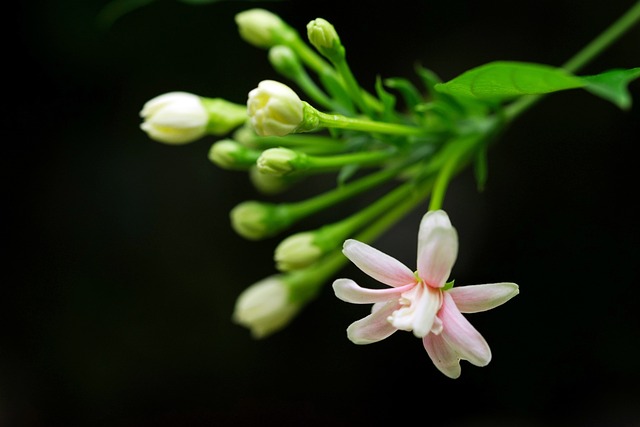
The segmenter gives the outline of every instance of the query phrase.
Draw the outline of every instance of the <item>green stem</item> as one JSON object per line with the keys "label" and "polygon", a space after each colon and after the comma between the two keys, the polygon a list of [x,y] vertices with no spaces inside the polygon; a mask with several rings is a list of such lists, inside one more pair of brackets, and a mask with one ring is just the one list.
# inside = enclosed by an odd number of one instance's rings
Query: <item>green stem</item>
{"label": "green stem", "polygon": [[605,50],[618,39],[635,24],[640,20],[640,1],[639,1],[603,32],[593,40],[561,66],[571,72],[576,72]]}
{"label": "green stem", "polygon": [[287,211],[292,223],[321,210],[334,205],[353,196],[383,183],[391,179],[397,175],[401,169],[400,167],[395,167],[373,173],[361,178],[314,197],[298,202],[282,205]]}
{"label": "green stem", "polygon": [[[599,35],[562,65],[563,68],[573,73],[578,71],[600,54],[614,42],[637,23],[640,19],[640,0],[636,4],[629,9],[619,18]],[[536,103],[543,97],[543,95],[523,97],[505,109],[506,120],[510,121],[514,119]]]}
{"label": "green stem", "polygon": [[328,156],[301,156],[300,164],[293,162],[297,170],[301,170],[317,172],[321,172],[334,171],[348,165],[371,166],[377,166],[389,160],[393,153],[387,150],[379,151],[360,152]]}
{"label": "green stem", "polygon": [[305,64],[319,74],[328,72],[335,73],[331,65],[327,62],[304,42],[301,38],[297,37],[286,42],[286,43],[299,57]]}
{"label": "green stem", "polygon": [[423,200],[430,191],[433,184],[433,180],[429,178],[428,182],[424,180],[419,183],[412,181],[404,183],[360,211],[338,222],[323,227],[320,231],[323,240],[326,240],[331,247],[335,246],[337,242],[342,242],[356,231],[382,215],[403,206],[401,209],[404,213],[407,209],[407,204],[412,206],[416,199]]}
{"label": "green stem", "polygon": [[431,190],[433,183],[433,179],[426,179],[415,185],[414,191],[403,200],[364,230],[356,235],[354,239],[367,243],[373,241],[413,209],[420,203],[421,203]]}
{"label": "green stem", "polygon": [[335,114],[326,114],[314,109],[318,127],[337,128],[344,129],[357,130],[375,133],[391,134],[396,135],[420,135],[429,132],[422,127],[410,126],[401,124],[375,121],[364,119],[353,118]]}
{"label": "green stem", "polygon": [[368,104],[365,100],[362,89],[355,78],[345,59],[340,60],[335,62],[334,65],[339,73],[342,77],[345,83],[347,92],[348,92],[351,98],[364,114],[370,117],[373,117],[373,107]]}
{"label": "green stem", "polygon": [[465,160],[469,158],[469,155],[478,142],[480,137],[477,135],[471,135],[464,138],[452,141],[447,148],[448,155],[436,178],[432,195],[429,206],[429,210],[436,210],[441,209],[446,191],[449,183],[456,172],[461,170],[463,163],[466,164]]}

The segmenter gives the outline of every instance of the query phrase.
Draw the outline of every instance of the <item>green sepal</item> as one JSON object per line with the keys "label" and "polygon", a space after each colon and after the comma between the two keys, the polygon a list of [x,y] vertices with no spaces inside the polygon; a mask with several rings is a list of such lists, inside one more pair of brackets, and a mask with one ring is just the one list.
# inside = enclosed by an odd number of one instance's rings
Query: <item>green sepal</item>
{"label": "green sepal", "polygon": [[375,85],[376,93],[381,102],[382,102],[383,108],[381,119],[384,121],[392,122],[395,121],[395,113],[396,97],[392,94],[386,91],[384,88],[381,78],[377,76]]}
{"label": "green sepal", "polygon": [[442,287],[442,291],[446,291],[451,289],[455,286],[454,285],[455,280],[452,280],[452,281],[445,283],[446,284]]}
{"label": "green sepal", "polygon": [[384,80],[385,86],[399,91],[402,96],[404,100],[406,105],[410,111],[414,111],[416,106],[422,101],[422,97],[418,90],[408,79],[402,78],[388,78]]}

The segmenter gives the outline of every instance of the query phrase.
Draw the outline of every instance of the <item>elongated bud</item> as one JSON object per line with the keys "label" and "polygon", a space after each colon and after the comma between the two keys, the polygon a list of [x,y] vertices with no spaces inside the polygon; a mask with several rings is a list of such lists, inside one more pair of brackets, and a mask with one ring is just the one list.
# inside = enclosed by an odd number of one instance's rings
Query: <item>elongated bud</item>
{"label": "elongated bud", "polygon": [[247,170],[254,165],[260,153],[246,147],[231,139],[223,139],[213,144],[210,149],[208,155],[209,160],[223,169],[236,170]]}
{"label": "elongated bud", "polygon": [[275,251],[274,258],[276,262],[276,267],[281,271],[288,271],[301,269],[309,266],[318,260],[322,256],[323,251],[314,241],[317,233],[312,232],[301,232],[288,237],[281,242],[277,247]]}
{"label": "elongated bud", "polygon": [[262,152],[256,163],[259,171],[265,174],[280,176],[284,176],[293,172],[296,170],[296,162],[303,154],[287,148],[271,148]]}
{"label": "elongated bud", "polygon": [[185,144],[199,139],[205,135],[209,121],[209,114],[200,97],[186,92],[169,92],[154,98],[145,103],[139,115],[145,120],[140,126],[148,135],[151,139],[168,144]]}
{"label": "elongated bud", "polygon": [[268,48],[287,40],[297,37],[297,33],[278,16],[271,12],[264,9],[254,8],[238,13],[235,17],[235,21],[238,27],[239,33],[242,38],[249,43],[257,47],[264,48]]}
{"label": "elongated bud", "polygon": [[307,23],[307,33],[310,43],[323,55],[333,62],[342,60],[345,56],[345,50],[333,25],[323,18],[318,18]]}
{"label": "elongated bud", "polygon": [[303,119],[303,103],[295,92],[286,85],[276,81],[270,80],[265,80],[259,83],[258,87],[250,91],[248,97],[247,106],[251,124],[258,135],[265,136],[283,136],[295,131],[301,123]]}
{"label": "elongated bud", "polygon": [[250,329],[253,338],[262,339],[282,329],[296,316],[303,304],[292,300],[289,287],[282,275],[272,275],[250,286],[241,293],[236,302],[232,317],[234,322]]}
{"label": "elongated bud", "polygon": [[230,215],[232,228],[240,235],[250,240],[258,240],[266,238],[278,233],[289,225],[291,220],[289,211],[286,205],[278,205],[253,201],[246,201],[239,204],[231,210]]}
{"label": "elongated bud", "polygon": [[273,67],[281,74],[290,79],[295,80],[303,73],[303,66],[299,59],[292,49],[284,45],[276,45],[269,50],[268,58]]}

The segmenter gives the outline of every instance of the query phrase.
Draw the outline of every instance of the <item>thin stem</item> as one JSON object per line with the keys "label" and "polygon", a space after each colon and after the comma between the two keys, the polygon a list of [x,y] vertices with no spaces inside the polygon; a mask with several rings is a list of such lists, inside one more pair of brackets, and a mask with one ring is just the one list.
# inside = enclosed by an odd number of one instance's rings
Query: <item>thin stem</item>
{"label": "thin stem", "polygon": [[478,135],[472,135],[465,138],[453,141],[449,147],[447,159],[437,175],[432,195],[429,206],[429,210],[437,210],[441,208],[443,203],[444,197],[449,183],[456,172],[461,170],[463,162],[472,149],[479,140]]}
{"label": "thin stem", "polygon": [[561,66],[571,72],[575,72],[583,67],[607,48],[618,39],[636,23],[640,20],[640,1],[639,1],[609,27]]}
{"label": "thin stem", "polygon": [[315,172],[334,171],[348,165],[371,166],[377,166],[389,160],[393,153],[387,150],[382,150],[378,151],[370,151],[350,153],[338,155],[326,156],[301,156],[300,165],[296,164],[296,170],[311,170]]}
{"label": "thin stem", "polygon": [[322,228],[320,232],[332,245],[347,238],[355,231],[391,210],[398,208],[404,212],[408,209],[405,205],[409,202],[412,207],[416,198],[422,200],[428,193],[431,189],[434,180],[431,179],[418,183],[411,181],[404,183],[371,204],[362,210],[342,220]]}
{"label": "thin stem", "polygon": [[283,205],[294,222],[298,220],[356,195],[360,193],[383,183],[391,179],[397,175],[401,167],[395,167],[370,174],[364,177],[314,197],[298,202]]}
{"label": "thin stem", "polygon": [[358,130],[375,133],[379,133],[399,135],[421,135],[430,132],[424,128],[393,123],[373,121],[371,120],[354,118],[333,114],[328,114],[315,110],[319,125],[323,127]]}
{"label": "thin stem", "polygon": [[[562,65],[563,68],[573,73],[577,72],[596,57],[637,23],[640,19],[640,0],[636,4],[629,9],[619,18],[599,35]],[[505,109],[506,120],[511,121],[529,108],[542,98],[544,95],[523,97]]]}

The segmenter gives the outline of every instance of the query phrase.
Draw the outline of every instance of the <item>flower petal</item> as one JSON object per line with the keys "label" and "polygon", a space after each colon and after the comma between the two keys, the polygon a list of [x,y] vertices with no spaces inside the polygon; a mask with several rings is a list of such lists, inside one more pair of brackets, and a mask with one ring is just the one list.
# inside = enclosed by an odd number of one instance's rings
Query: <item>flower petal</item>
{"label": "flower petal", "polygon": [[391,301],[378,308],[369,315],[351,324],[347,329],[347,336],[354,344],[368,344],[380,341],[393,334],[397,329],[387,319],[391,313],[399,307],[398,301]]}
{"label": "flower petal", "polygon": [[442,335],[436,335],[431,333],[423,338],[423,343],[425,350],[438,370],[450,378],[454,379],[459,377],[461,373],[460,358],[450,345],[445,341]]}
{"label": "flower petal", "polygon": [[498,283],[455,287],[447,291],[447,292],[453,299],[460,312],[465,313],[472,313],[484,311],[494,308],[508,301],[519,293],[519,288],[517,284],[513,283],[504,282]]}
{"label": "flower petal", "polygon": [[416,337],[422,338],[428,334],[432,329],[437,313],[440,308],[442,299],[440,290],[421,284],[404,293],[400,300],[401,308],[392,313],[389,320],[395,327],[401,330],[412,331]]}
{"label": "flower petal", "polygon": [[441,334],[443,338],[460,357],[477,366],[485,366],[491,361],[491,352],[489,346],[482,336],[467,320],[460,312],[452,298],[448,292],[443,292],[443,303],[439,315],[443,323],[443,330]]}
{"label": "flower petal", "polygon": [[375,289],[371,289],[360,287],[357,283],[350,279],[336,279],[333,284],[333,288],[336,296],[340,299],[346,302],[358,304],[374,303],[379,302],[385,302],[394,299],[399,299],[402,293],[409,290],[416,285],[415,283],[395,288]]}
{"label": "flower petal", "polygon": [[419,277],[430,286],[435,287],[442,287],[448,279],[457,256],[458,248],[458,239],[456,230],[452,226],[446,213],[441,210],[427,212],[424,216],[419,227],[417,266]]}
{"label": "flower petal", "polygon": [[343,252],[358,268],[373,278],[383,283],[394,287],[406,285],[410,283],[415,283],[416,279],[412,271],[402,263],[396,259],[364,243],[351,239],[344,241]]}

